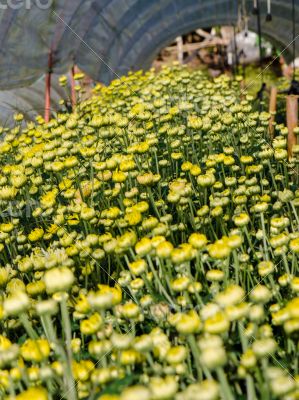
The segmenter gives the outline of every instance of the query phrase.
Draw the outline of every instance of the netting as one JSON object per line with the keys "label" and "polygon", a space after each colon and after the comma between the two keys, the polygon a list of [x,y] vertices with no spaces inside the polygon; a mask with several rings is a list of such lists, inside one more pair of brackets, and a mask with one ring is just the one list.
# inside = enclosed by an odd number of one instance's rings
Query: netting
{"label": "netting", "polygon": [[[1,0],[0,29],[1,54],[0,63],[0,88],[5,89],[27,85],[33,82],[48,71],[49,51],[53,53],[53,69],[55,73],[65,72],[75,63],[92,78],[107,83],[118,75],[122,75],[131,69],[147,68],[159,50],[177,36],[196,28],[224,24],[232,24],[236,22],[238,13],[238,0],[162,0],[158,1],[140,0],[23,0],[17,10],[8,5],[5,10]],[[287,46],[292,39],[291,14],[291,2],[272,0],[272,22],[263,23],[263,34],[269,37],[281,48]],[[262,17],[267,14],[266,0],[261,2]],[[255,28],[255,18],[251,16],[250,27]],[[247,7],[250,12],[251,2],[247,1]]]}
{"label": "netting", "polygon": [[[1,5],[0,10],[0,89],[10,89],[30,85],[49,71],[49,54],[52,54],[51,70],[58,74],[67,72],[75,64],[96,81],[107,83],[131,70],[145,69],[149,67],[160,49],[167,45],[177,36],[201,27],[236,24],[238,17],[238,6],[242,3],[235,0],[64,0],[10,0],[6,7],[7,0],[0,0]],[[285,49],[284,56],[289,60],[291,54],[292,26],[291,22],[292,10],[292,2],[284,0],[272,0],[272,22],[265,22],[267,11],[266,0],[261,1],[262,33],[274,43],[280,51]],[[17,107],[26,106],[24,111],[34,108],[29,95],[29,103],[23,101],[21,92],[17,91],[11,94]],[[256,30],[256,18],[251,15],[252,1],[244,0],[248,12],[250,29]],[[18,9],[10,6],[15,2],[19,4]],[[299,42],[297,41],[295,50],[299,51]],[[295,30],[299,33],[299,22]],[[295,2],[299,9],[299,0]]]}
{"label": "netting", "polygon": [[[32,85],[11,90],[6,90],[0,91],[0,124],[5,127],[13,126],[13,115],[19,112],[23,113],[26,120],[32,120],[39,114],[44,115],[44,104],[45,88],[44,75],[42,77],[32,84]],[[59,76],[55,75],[52,77],[51,100],[51,111],[58,111],[61,107],[59,104],[59,100],[63,99],[70,102],[69,96],[70,91],[69,89],[65,90],[59,86],[58,77]]]}

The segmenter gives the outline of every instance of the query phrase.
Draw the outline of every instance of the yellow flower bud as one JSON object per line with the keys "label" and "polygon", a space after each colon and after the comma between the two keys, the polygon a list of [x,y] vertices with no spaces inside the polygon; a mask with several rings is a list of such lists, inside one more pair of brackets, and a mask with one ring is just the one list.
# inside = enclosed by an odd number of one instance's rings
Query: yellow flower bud
{"label": "yellow flower bud", "polygon": [[50,347],[48,341],[45,339],[36,339],[38,340],[27,339],[21,347],[20,349],[22,357],[27,361],[40,362],[48,358],[50,353]]}
{"label": "yellow flower bud", "polygon": [[147,264],[145,260],[141,259],[140,259],[133,262],[129,263],[129,268],[133,275],[134,275],[138,276],[143,274],[147,269]]}
{"label": "yellow flower bud", "polygon": [[202,324],[200,319],[198,315],[195,311],[191,311],[185,314],[181,314],[179,317],[178,321],[176,322],[175,326],[179,333],[185,334],[186,335],[194,333],[197,333],[201,328]]}
{"label": "yellow flower bud", "polygon": [[84,320],[80,322],[80,331],[85,335],[91,335],[97,332],[101,327],[103,322],[101,316],[97,313],[95,313],[87,319]]}
{"label": "yellow flower bud", "polygon": [[20,394],[16,396],[16,400],[48,400],[48,395],[46,389],[45,389],[41,387],[33,387],[26,390]]}

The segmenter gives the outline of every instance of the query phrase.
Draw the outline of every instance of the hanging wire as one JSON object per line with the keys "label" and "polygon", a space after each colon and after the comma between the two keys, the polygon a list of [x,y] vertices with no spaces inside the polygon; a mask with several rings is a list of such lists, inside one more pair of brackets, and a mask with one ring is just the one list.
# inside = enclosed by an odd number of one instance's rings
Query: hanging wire
{"label": "hanging wire", "polygon": [[295,66],[296,48],[295,44],[296,38],[296,17],[295,0],[292,0],[292,49],[293,65],[293,69],[292,78],[290,86],[287,90],[281,91],[281,93],[286,93],[289,95],[293,94],[294,95],[299,95],[299,83],[296,79],[295,74]]}
{"label": "hanging wire", "polygon": [[254,0],[255,6],[256,4],[257,14],[257,24],[258,36],[259,54],[259,62],[261,70],[262,70],[261,73],[262,82],[263,82],[263,78],[262,61],[262,39],[261,20],[261,15],[260,0]]}
{"label": "hanging wire", "polygon": [[[244,29],[244,38],[248,37],[248,22],[249,16],[248,18],[247,12],[245,0],[242,0],[241,15],[242,21],[244,26],[243,31]],[[245,80],[246,75],[246,71],[245,62],[243,62],[242,65],[242,70],[243,80]],[[245,59],[246,55],[243,49],[241,51]]]}
{"label": "hanging wire", "polygon": [[243,5],[242,9],[244,22],[244,34],[246,38],[248,35],[248,22],[249,16],[248,18],[247,11],[245,1],[246,0],[243,0],[242,7]]}
{"label": "hanging wire", "polygon": [[253,0],[253,6],[252,13],[253,15],[257,15],[258,13],[258,9],[257,0]]}
{"label": "hanging wire", "polygon": [[237,22],[236,27],[239,32],[243,30],[244,28],[244,23],[246,15],[245,4],[245,0],[239,0],[238,3],[238,11]]}
{"label": "hanging wire", "polygon": [[253,10],[256,10],[255,15],[256,13],[257,19],[258,40],[259,50],[259,62],[261,73],[260,72],[261,78],[261,87],[258,92],[256,97],[259,102],[259,111],[261,112],[263,108],[263,101],[264,93],[266,89],[266,85],[264,82],[264,77],[262,65],[262,40],[261,19],[261,13],[260,0],[254,0],[254,6]]}
{"label": "hanging wire", "polygon": [[267,0],[267,9],[266,22],[268,22],[272,21],[271,6],[271,0]]}
{"label": "hanging wire", "polygon": [[233,27],[233,35],[234,53],[234,75],[237,75],[238,73],[238,68],[239,62],[238,55],[238,51],[236,37],[236,28],[234,24]]}
{"label": "hanging wire", "polygon": [[295,10],[295,0],[292,0],[292,36],[293,43],[292,41],[293,53],[293,81],[295,78],[295,67],[296,49],[295,43],[296,35],[296,19]]}

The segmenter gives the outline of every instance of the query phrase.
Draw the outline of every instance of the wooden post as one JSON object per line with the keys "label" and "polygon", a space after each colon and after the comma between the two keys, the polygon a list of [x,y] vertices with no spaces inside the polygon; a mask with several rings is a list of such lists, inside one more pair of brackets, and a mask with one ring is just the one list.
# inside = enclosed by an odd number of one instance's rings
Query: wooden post
{"label": "wooden post", "polygon": [[294,128],[298,126],[298,96],[296,95],[288,95],[286,99],[287,115],[288,140],[288,152],[289,160],[292,156],[292,150],[293,146],[297,143],[297,139],[296,134],[293,133]]}
{"label": "wooden post", "polygon": [[269,111],[270,115],[269,126],[269,130],[268,130],[271,140],[273,139],[274,135],[274,126],[273,124],[275,120],[276,107],[277,101],[277,88],[274,86],[272,86],[270,92]]}
{"label": "wooden post", "polygon": [[183,62],[183,43],[182,36],[180,36],[176,38],[177,45],[178,59],[179,63],[182,64]]}
{"label": "wooden post", "polygon": [[50,118],[51,98],[51,85],[52,65],[52,53],[51,49],[49,53],[48,64],[48,72],[46,76],[46,80],[45,85],[46,83],[45,92],[45,109],[44,118],[46,123],[49,122]]}
{"label": "wooden post", "polygon": [[245,99],[246,95],[246,86],[245,81],[243,78],[242,81],[240,83],[240,99],[243,100]]}
{"label": "wooden post", "polygon": [[75,72],[75,67],[72,67],[71,72],[71,100],[72,108],[74,111],[76,104],[76,99],[75,82],[74,78]]}

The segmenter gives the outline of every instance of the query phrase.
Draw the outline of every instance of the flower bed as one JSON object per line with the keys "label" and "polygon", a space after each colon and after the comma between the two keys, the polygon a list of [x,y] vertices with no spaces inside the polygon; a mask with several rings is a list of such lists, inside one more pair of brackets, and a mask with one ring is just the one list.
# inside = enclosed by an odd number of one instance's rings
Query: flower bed
{"label": "flower bed", "polygon": [[1,291],[0,382],[1,398],[25,400],[45,399],[156,400],[270,399],[279,398],[290,400],[299,397],[298,352],[299,310],[299,231],[298,146],[294,146],[294,159],[288,162],[286,146],[287,129],[281,125],[276,126],[276,137],[271,145],[268,141],[268,114],[255,112],[249,94],[241,102],[239,83],[224,76],[211,81],[201,73],[174,67],[159,72],[135,73],[114,82],[108,88],[96,88],[94,98],[81,103],[73,114],[60,114],[46,125],[41,119],[21,130],[22,115],[16,115],[16,127],[7,134],[1,144],[0,202],[1,210],[0,240],[1,258],[0,279]]}

